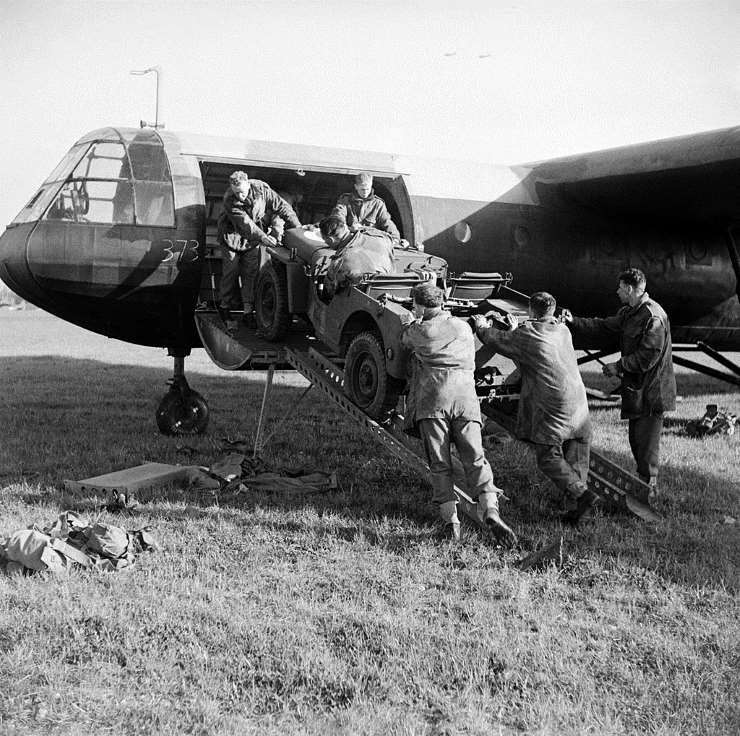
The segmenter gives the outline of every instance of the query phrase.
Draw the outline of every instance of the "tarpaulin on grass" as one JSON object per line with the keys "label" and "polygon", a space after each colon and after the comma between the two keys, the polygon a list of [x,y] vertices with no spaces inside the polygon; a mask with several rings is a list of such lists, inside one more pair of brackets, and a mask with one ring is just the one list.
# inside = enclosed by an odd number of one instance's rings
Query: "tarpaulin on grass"
{"label": "tarpaulin on grass", "polygon": [[188,469],[188,487],[192,490],[208,491],[226,495],[252,491],[291,491],[318,492],[337,488],[336,474],[310,468],[289,469],[285,468],[271,468],[261,457],[249,457],[246,452],[246,442],[226,442],[221,454],[215,459],[209,467],[192,467]]}

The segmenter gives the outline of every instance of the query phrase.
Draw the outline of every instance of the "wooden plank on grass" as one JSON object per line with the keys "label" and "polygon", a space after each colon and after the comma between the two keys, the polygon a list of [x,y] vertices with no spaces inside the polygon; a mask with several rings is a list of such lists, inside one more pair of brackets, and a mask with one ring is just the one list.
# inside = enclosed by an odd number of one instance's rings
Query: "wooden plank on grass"
{"label": "wooden plank on grass", "polygon": [[129,492],[145,488],[151,488],[163,485],[170,482],[185,480],[192,466],[182,466],[152,462],[81,480],[63,480],[64,489],[71,492],[108,491],[116,490],[123,492]]}

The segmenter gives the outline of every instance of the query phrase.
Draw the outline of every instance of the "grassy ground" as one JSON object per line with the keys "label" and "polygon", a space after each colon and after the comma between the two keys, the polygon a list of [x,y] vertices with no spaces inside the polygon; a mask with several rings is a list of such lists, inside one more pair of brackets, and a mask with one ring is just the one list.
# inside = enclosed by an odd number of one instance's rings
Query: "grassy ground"
{"label": "grassy ground", "polygon": [[[40,575],[19,579],[0,576],[0,733],[5,734],[625,734],[736,734],[740,728],[739,547],[740,503],[740,436],[695,441],[681,436],[681,427],[713,400],[740,413],[738,393],[715,381],[683,373],[678,378],[683,399],[664,432],[663,521],[655,524],[599,512],[576,532],[564,531],[556,521],[551,493],[526,451],[514,442],[497,447],[489,454],[498,480],[512,496],[502,511],[524,539],[521,551],[496,551],[470,532],[459,551],[438,540],[427,487],[314,392],[295,406],[306,384],[293,374],[279,375],[269,421],[276,433],[265,458],[276,465],[337,470],[341,487],[332,493],[255,495],[220,505],[213,496],[169,488],[145,493],[134,517],[103,512],[103,519],[132,528],[150,526],[163,549],[118,574],[73,572],[66,580]],[[0,537],[34,522],[47,523],[66,507],[94,516],[102,498],[64,495],[61,483],[148,461],[183,462],[178,444],[196,448],[191,462],[209,464],[221,437],[252,437],[263,375],[224,374],[201,354],[188,361],[189,380],[210,402],[212,417],[208,435],[180,440],[159,436],[152,416],[171,369],[164,351],[136,348],[85,333],[39,312],[0,312]],[[594,406],[597,447],[629,465],[626,428],[613,407]],[[525,553],[562,535],[570,559],[564,568],[521,573],[513,565]]]}

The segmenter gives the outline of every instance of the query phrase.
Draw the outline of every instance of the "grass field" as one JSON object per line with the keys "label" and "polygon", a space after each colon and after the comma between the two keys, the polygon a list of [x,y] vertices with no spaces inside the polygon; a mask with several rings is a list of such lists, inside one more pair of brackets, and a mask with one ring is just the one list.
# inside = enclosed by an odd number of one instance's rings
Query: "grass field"
{"label": "grass field", "polygon": [[[724,384],[688,373],[679,374],[681,400],[664,433],[662,521],[651,525],[632,517],[598,512],[576,532],[560,528],[550,490],[526,450],[515,442],[495,447],[489,455],[498,482],[512,497],[502,512],[522,536],[522,549],[501,552],[469,532],[461,549],[439,541],[427,486],[313,391],[296,407],[306,382],[289,373],[278,375],[267,431],[276,430],[265,456],[273,465],[337,470],[340,488],[328,493],[268,493],[219,504],[213,495],[168,488],[141,494],[142,505],[132,517],[104,512],[102,519],[131,528],[150,526],[162,549],[120,573],[73,572],[68,578],[0,576],[0,734],[564,734],[737,734],[740,730],[740,435],[700,441],[681,436],[681,428],[712,400],[740,414],[739,393]],[[159,435],[152,416],[172,369],[164,351],[139,348],[86,333],[38,311],[14,312],[0,309],[0,537],[36,522],[47,524],[64,508],[95,517],[102,498],[64,495],[61,480],[84,478],[150,460],[210,464],[221,438],[252,438],[261,396],[263,374],[225,374],[200,351],[187,364],[189,383],[210,399],[211,425],[206,436],[173,440]],[[616,408],[594,404],[597,448],[631,468],[625,427]],[[521,573],[514,565],[523,554],[560,538],[570,558],[563,568]],[[176,451],[183,443],[196,449],[188,460]]]}

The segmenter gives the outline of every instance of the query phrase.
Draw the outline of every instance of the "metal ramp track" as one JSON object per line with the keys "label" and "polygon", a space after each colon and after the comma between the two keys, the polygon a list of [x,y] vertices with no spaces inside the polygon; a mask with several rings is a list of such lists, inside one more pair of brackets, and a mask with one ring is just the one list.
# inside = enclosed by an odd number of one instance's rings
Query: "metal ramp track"
{"label": "metal ramp track", "polygon": [[[589,472],[587,481],[589,489],[602,498],[614,504],[619,508],[628,510],[646,521],[655,521],[663,518],[637,496],[647,499],[651,487],[639,478],[605,457],[591,447],[590,451]],[[502,427],[513,436],[515,413],[511,414],[501,410],[487,401],[482,401],[481,406],[482,412]],[[515,402],[512,401],[512,410]]]}
{"label": "metal ramp track", "polygon": [[[426,475],[429,469],[420,444],[403,432],[398,416],[392,423],[381,425],[368,416],[345,395],[343,388],[344,372],[327,358],[311,348],[307,352],[285,348],[285,359],[312,384],[322,391],[349,416],[365,428],[394,456],[404,462],[416,471]],[[588,479],[588,487],[599,496],[647,521],[654,521],[662,518],[650,506],[638,499],[636,493],[647,495],[650,487],[638,477],[630,473],[592,449]],[[455,485],[454,489],[458,499],[458,509],[477,526],[484,528],[480,523],[475,512],[476,505],[462,489]],[[498,410],[484,401],[481,407],[483,412],[509,432],[513,434],[514,417]]]}
{"label": "metal ramp track", "polygon": [[[306,352],[285,348],[286,360],[311,383],[322,391],[349,416],[365,428],[394,456],[404,462],[416,471],[425,475],[429,472],[429,466],[423,457],[420,442],[418,448],[414,448],[415,441],[403,432],[399,421],[382,426],[363,412],[344,394],[343,385],[344,378],[343,373],[336,365],[312,348]],[[455,485],[454,490],[458,498],[458,509],[474,524],[485,531],[486,527],[479,522],[476,512],[476,504],[462,489]]]}

